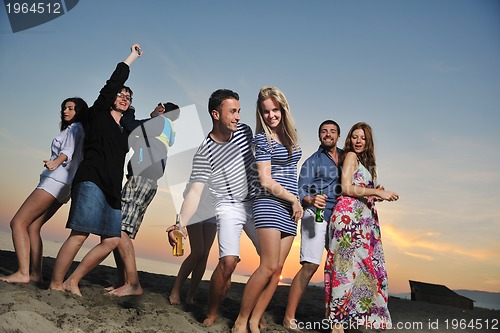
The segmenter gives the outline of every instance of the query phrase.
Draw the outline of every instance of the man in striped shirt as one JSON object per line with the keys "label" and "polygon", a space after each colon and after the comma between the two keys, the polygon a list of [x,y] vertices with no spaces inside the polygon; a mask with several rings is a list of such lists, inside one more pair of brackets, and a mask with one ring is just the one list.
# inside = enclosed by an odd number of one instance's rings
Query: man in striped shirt
{"label": "man in striped shirt", "polygon": [[[257,176],[252,146],[253,133],[249,126],[240,123],[240,112],[239,95],[235,92],[225,89],[221,89],[212,93],[209,100],[208,109],[212,119],[213,127],[211,131],[200,146],[193,159],[193,164],[190,180],[191,186],[182,205],[180,215],[182,229],[186,226],[196,211],[204,187],[208,186],[214,205],[217,222],[217,227],[219,247],[219,262],[211,277],[209,291],[207,316],[203,323],[206,326],[211,326],[215,323],[220,306],[229,289],[232,275],[240,258],[240,237],[243,229],[258,249],[257,237],[253,222],[252,209],[252,202],[255,195]],[[175,240],[170,232],[174,230],[176,226],[172,226],[167,229],[171,245],[175,245]]]}

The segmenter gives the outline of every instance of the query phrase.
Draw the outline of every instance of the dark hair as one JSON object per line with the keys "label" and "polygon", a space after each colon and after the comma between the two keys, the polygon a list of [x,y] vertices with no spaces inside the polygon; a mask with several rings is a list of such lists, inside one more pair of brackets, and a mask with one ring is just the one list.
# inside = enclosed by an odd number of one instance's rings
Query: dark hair
{"label": "dark hair", "polygon": [[[87,104],[82,98],[78,97],[73,97],[65,99],[61,104],[61,108],[60,115],[61,118],[60,129],[62,131],[68,127],[71,124],[75,122],[81,122],[85,116],[86,113],[88,109],[88,105]],[[66,107],[66,102],[73,102],[75,105],[75,110],[76,114],[70,122],[64,120],[64,113],[63,113]]]}
{"label": "dark hair", "polygon": [[173,103],[169,102],[165,103],[163,103],[163,105],[165,109],[165,116],[171,120],[172,121],[174,121],[178,119],[180,114],[180,110],[179,106]]}
{"label": "dark hair", "polygon": [[321,130],[322,126],[327,125],[332,125],[336,126],[338,134],[339,136],[340,134],[340,127],[337,122],[336,122],[332,120],[324,120],[320,125],[318,129],[318,135],[322,134],[321,133]]}
{"label": "dark hair", "polygon": [[163,103],[164,109],[165,107],[165,112],[168,112],[173,111],[180,108],[179,107],[179,106],[173,103],[169,102],[165,103]]}
{"label": "dark hair", "polygon": [[130,93],[130,97],[132,98],[133,94],[133,92],[130,87],[124,85],[124,87],[123,85],[119,92],[122,92],[120,91],[124,90],[129,93]]}
{"label": "dark hair", "polygon": [[220,111],[220,107],[224,100],[228,99],[232,99],[239,100],[239,95],[235,92],[231,90],[227,89],[221,89],[214,91],[211,95],[209,99],[208,106],[208,111],[211,116],[211,112],[212,110],[216,110]]}

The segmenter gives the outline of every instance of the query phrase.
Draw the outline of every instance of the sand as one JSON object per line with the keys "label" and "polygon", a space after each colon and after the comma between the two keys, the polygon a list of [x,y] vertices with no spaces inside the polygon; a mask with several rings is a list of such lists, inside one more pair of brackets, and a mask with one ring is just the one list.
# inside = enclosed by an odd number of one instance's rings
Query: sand
{"label": "sand", "polygon": [[[44,257],[44,283],[38,285],[33,283],[25,285],[0,282],[0,332],[48,332],[52,333],[67,332],[122,332],[127,333],[146,332],[228,332],[237,316],[244,284],[240,283],[233,283],[230,291],[222,306],[219,318],[215,325],[209,328],[202,326],[207,299],[208,281],[202,281],[194,305],[171,306],[167,299],[176,277],[140,271],[139,275],[144,291],[143,296],[118,298],[105,295],[104,288],[114,283],[115,275],[115,268],[101,265],[89,274],[80,285],[83,298],[64,292],[46,290],[54,262],[54,258]],[[400,299],[390,297],[389,306],[394,324],[405,325],[391,331],[398,332],[494,332],[499,330],[500,311],[481,309],[468,310]],[[307,293],[298,310],[297,317],[304,332],[326,332],[326,323],[323,319],[324,307],[324,299],[322,287],[309,287]],[[269,327],[268,332],[289,332],[281,325],[285,308],[289,287],[280,285],[265,314]],[[18,267],[14,252],[0,250],[0,275],[8,275]],[[470,324],[472,321],[475,326],[454,329],[453,324]],[[484,330],[485,325],[491,326],[496,323],[496,330]],[[484,327],[478,330],[479,322]],[[362,332],[372,332],[363,328]],[[185,296],[187,285],[182,295]]]}

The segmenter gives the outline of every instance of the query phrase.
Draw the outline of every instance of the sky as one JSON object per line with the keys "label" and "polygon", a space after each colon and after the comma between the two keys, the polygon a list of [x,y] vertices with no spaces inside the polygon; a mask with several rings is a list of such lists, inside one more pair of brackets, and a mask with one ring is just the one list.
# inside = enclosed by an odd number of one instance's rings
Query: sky
{"label": "sky", "polygon": [[[279,87],[287,96],[299,135],[304,156],[299,165],[318,148],[317,128],[324,119],[333,119],[341,125],[340,147],[351,126],[358,121],[368,122],[374,131],[379,181],[385,188],[399,193],[400,201],[377,203],[389,279],[389,293],[409,292],[409,280],[440,284],[450,288],[500,292],[500,145],[500,2],[495,0],[280,1],[179,1],[85,0],[58,18],[33,28],[13,33],[4,7],[0,8],[0,166],[0,231],[9,231],[9,222],[24,200],[37,185],[44,159],[50,156],[50,142],[58,132],[60,103],[67,97],[80,96],[91,104],[118,62],[126,58],[133,43],[140,43],[145,54],[133,64],[128,84],[134,92],[134,104],[138,118],[146,118],[158,102],[172,101],[184,108],[176,125],[178,137],[169,158],[166,176],[160,180],[159,192],[148,210],[135,243],[137,256],[167,262],[180,263],[182,258],[173,258],[163,229],[173,223],[179,204],[177,199],[189,174],[192,154],[211,127],[207,106],[208,96],[218,88],[229,88],[240,93],[241,121],[255,128],[255,103],[260,86],[271,85]],[[63,242],[70,232],[65,227],[69,204],[64,206],[42,230],[43,239]],[[237,269],[237,274],[250,275],[258,264],[258,256],[245,236],[242,240],[242,260]],[[297,235],[282,275],[291,279],[298,270],[300,239]],[[213,246],[208,267],[213,269],[217,263],[218,249]],[[323,273],[320,268],[312,281],[322,282]]]}

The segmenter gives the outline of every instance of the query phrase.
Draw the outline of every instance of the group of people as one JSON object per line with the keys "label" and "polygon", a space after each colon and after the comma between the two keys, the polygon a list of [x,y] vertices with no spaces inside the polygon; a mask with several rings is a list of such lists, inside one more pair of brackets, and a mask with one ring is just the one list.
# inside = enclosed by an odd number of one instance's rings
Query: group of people
{"label": "group of people", "polygon": [[[302,154],[290,107],[284,94],[278,87],[266,86],[260,89],[257,99],[255,136],[250,127],[240,122],[239,94],[231,90],[220,89],[213,92],[207,103],[213,126],[193,157],[192,169],[179,216],[181,224],[167,227],[170,245],[177,245],[172,231],[180,228],[189,237],[191,251],[182,264],[169,298],[171,304],[181,304],[181,287],[191,273],[191,283],[185,302],[192,303],[199,283],[205,270],[209,251],[217,234],[220,258],[210,280],[207,312],[203,324],[208,327],[215,323],[221,305],[230,287],[232,274],[240,260],[240,239],[243,230],[253,243],[261,261],[246,284],[232,332],[258,332],[267,326],[263,315],[277,287],[281,273],[300,223],[301,238],[300,261],[302,267],[293,279],[283,322],[288,329],[297,329],[296,310],[310,280],[319,267],[326,248],[325,278],[326,316],[331,320],[333,333],[343,332],[347,322],[367,326],[390,327],[391,321],[387,307],[388,295],[387,277],[375,201],[397,201],[400,195],[377,184],[376,164],[372,128],[366,123],[357,123],[349,130],[343,149],[337,148],[341,127],[333,120],[325,120],[318,129],[320,147],[303,164],[298,175],[298,164]],[[147,119],[136,120],[132,100],[132,90],[125,85],[132,63],[143,54],[139,44],[133,44],[129,56],[118,65],[91,108],[80,98],[68,98],[61,104],[61,132],[53,141],[51,158],[45,161],[39,184],[11,220],[12,237],[19,265],[17,272],[0,279],[9,282],[25,283],[42,280],[42,243],[39,230],[62,205],[72,198],[67,227],[72,231],[58,253],[49,289],[67,291],[81,296],[78,282],[113,251],[118,273],[117,283],[107,289],[111,296],[142,295],[136,267],[133,243],[147,208],[156,193],[158,180],[164,174],[168,148],[176,141],[173,123],[179,116],[179,107],[173,103],[159,104]],[[66,278],[71,264],[89,234],[99,235],[102,241],[89,251],[71,274]],[[135,151],[127,167],[127,180],[122,189],[123,167],[130,146]]]}
{"label": "group of people", "polygon": [[[231,332],[258,332],[267,326],[263,315],[276,289],[283,266],[288,255],[301,219],[301,245],[300,260],[302,267],[293,280],[283,323],[289,329],[297,329],[296,310],[309,282],[321,263],[324,249],[328,249],[325,270],[326,315],[332,321],[332,332],[343,332],[346,321],[372,327],[389,328],[392,322],[387,308],[388,286],[375,201],[396,201],[400,195],[377,185],[373,134],[370,125],[361,122],[354,125],[347,135],[343,149],[336,148],[341,128],[334,120],[326,120],[319,127],[320,148],[305,161],[297,178],[297,166],[302,154],[289,105],[283,92],[276,87],[266,86],[259,91],[256,106],[256,125],[255,136],[247,125],[240,123],[239,94],[227,89],[216,90],[209,98],[208,109],[214,126],[195,154],[187,192],[180,213],[181,225],[167,227],[171,245],[175,246],[174,230],[189,226],[199,204],[202,193],[209,189],[215,210],[219,250],[219,261],[210,279],[207,315],[203,324],[210,327],[215,321],[221,304],[230,287],[231,277],[239,260],[241,234],[243,230],[252,241],[260,257],[260,264],[246,284],[242,297],[240,311]],[[176,304],[180,302],[179,287],[187,275],[178,276],[170,301]],[[317,210],[323,211],[324,222],[317,222]],[[190,288],[186,302],[192,302],[192,288]],[[190,242],[195,250],[198,243]]]}

